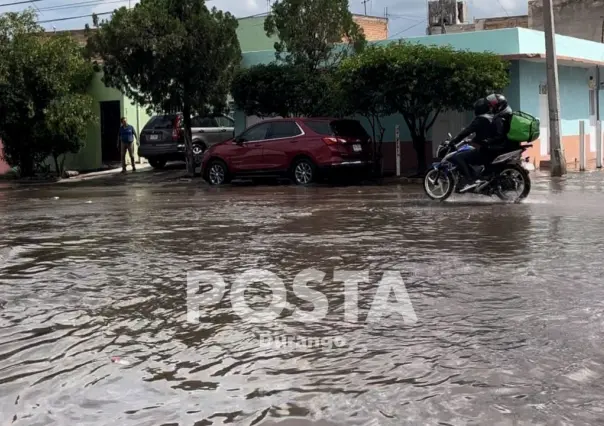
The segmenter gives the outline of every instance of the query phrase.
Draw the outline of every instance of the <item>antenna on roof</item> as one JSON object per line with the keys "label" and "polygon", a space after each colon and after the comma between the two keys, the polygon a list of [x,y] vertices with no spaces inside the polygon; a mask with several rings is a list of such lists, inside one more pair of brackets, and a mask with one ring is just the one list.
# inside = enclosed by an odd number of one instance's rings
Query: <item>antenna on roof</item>
{"label": "antenna on roof", "polygon": [[361,2],[364,6],[364,14],[367,15],[367,3],[371,0],[362,0],[362,2]]}

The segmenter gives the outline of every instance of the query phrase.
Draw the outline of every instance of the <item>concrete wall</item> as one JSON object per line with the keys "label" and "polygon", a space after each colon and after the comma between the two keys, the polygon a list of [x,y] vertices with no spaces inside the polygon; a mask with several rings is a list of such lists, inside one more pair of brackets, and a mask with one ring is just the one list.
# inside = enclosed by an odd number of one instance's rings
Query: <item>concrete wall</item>
{"label": "concrete wall", "polygon": [[[590,113],[590,91],[585,77],[587,70],[579,67],[559,66],[561,135],[566,157],[568,163],[575,163],[579,161],[579,132],[580,120],[585,122],[586,146],[587,160],[595,160],[595,128],[591,128]],[[547,92],[541,92],[540,87],[546,86],[546,67],[544,62],[537,62],[521,61],[519,65],[520,85],[520,110],[540,118],[542,127],[541,137],[527,154],[537,166],[546,166],[550,159],[548,146],[549,142],[548,137],[549,117],[547,109]]]}
{"label": "concrete wall", "polygon": [[[557,34],[565,35],[588,40],[602,42],[602,17],[604,14],[604,0],[553,0],[555,28]],[[529,28],[542,31],[544,29],[543,18],[543,0],[529,1]]]}
{"label": "concrete wall", "polygon": [[[265,15],[242,18],[238,20],[237,34],[240,44],[242,52],[251,52],[265,50],[272,50],[278,38],[275,36],[269,38],[266,34],[264,27]],[[354,15],[353,19],[363,30],[367,39],[371,41],[381,40],[388,38],[388,20],[384,18],[359,15]]]}
{"label": "concrete wall", "polygon": [[[78,154],[67,154],[65,161],[65,169],[70,170],[87,171],[100,169],[102,165],[101,131],[100,124],[100,102],[105,101],[120,101],[123,115],[123,96],[121,92],[115,89],[106,87],[101,80],[103,73],[96,73],[94,77],[88,92],[93,98],[93,112],[95,116],[88,127],[87,136],[83,147]],[[53,160],[48,160],[47,163],[54,171],[54,164]]]}
{"label": "concrete wall", "polygon": [[[529,20],[528,15],[523,15],[521,16],[515,16],[477,19],[472,23],[466,23],[448,26],[446,26],[446,30],[447,34],[461,33],[465,32],[484,31],[501,29],[520,28],[529,28]],[[441,33],[441,26],[434,26],[429,29],[429,34],[436,35]]]}

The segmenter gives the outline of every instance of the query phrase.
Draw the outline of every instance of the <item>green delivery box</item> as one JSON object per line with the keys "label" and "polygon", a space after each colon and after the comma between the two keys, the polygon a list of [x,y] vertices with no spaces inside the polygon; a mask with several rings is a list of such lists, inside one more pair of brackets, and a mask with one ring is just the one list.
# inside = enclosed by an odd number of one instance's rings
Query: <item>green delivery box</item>
{"label": "green delivery box", "polygon": [[521,111],[517,111],[513,113],[511,121],[510,130],[508,134],[508,140],[516,142],[532,142],[539,138],[540,134],[540,120],[530,115]]}

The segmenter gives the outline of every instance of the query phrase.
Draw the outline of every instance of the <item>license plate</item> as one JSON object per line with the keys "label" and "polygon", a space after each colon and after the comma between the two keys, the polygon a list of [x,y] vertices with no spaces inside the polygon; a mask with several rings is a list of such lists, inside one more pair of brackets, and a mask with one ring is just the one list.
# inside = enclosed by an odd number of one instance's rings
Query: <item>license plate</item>
{"label": "license plate", "polygon": [[150,140],[157,140],[159,139],[159,135],[150,135]]}
{"label": "license plate", "polygon": [[360,144],[354,144],[353,146],[353,150],[356,152],[361,152],[362,150],[362,148]]}

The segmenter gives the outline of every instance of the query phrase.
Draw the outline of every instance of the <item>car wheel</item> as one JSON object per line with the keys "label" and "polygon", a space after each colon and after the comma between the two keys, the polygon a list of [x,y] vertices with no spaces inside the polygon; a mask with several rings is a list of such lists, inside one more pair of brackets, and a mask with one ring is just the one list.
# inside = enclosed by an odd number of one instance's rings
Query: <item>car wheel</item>
{"label": "car wheel", "polygon": [[313,162],[308,159],[304,158],[296,161],[292,168],[292,176],[295,183],[299,185],[307,185],[315,181],[315,172],[316,168]]}
{"label": "car wheel", "polygon": [[167,162],[165,159],[161,158],[151,158],[149,159],[148,160],[150,165],[155,169],[160,169],[164,168]]}
{"label": "car wheel", "polygon": [[220,185],[229,183],[230,179],[227,167],[223,161],[219,160],[213,160],[209,165],[206,174],[206,179],[210,185]]}

